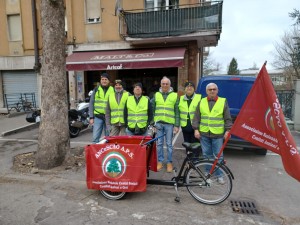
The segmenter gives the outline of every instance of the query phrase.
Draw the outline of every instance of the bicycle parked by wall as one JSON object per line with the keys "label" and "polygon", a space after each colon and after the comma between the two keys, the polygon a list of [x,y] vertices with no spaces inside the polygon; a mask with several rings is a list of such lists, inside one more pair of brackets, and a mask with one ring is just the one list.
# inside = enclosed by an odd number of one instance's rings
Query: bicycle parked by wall
{"label": "bicycle parked by wall", "polygon": [[32,102],[28,101],[26,101],[28,100],[21,97],[18,102],[14,105],[10,107],[9,111],[22,112],[20,111],[29,112],[35,110],[35,106],[34,108]]}

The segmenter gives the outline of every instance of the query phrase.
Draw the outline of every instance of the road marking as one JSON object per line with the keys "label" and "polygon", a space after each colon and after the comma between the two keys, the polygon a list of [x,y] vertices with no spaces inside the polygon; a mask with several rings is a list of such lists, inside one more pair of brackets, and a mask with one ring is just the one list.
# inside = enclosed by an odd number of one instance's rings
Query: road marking
{"label": "road marking", "polygon": [[173,139],[172,143],[173,147],[176,142],[178,137],[181,132],[181,128],[180,126],[179,130]]}

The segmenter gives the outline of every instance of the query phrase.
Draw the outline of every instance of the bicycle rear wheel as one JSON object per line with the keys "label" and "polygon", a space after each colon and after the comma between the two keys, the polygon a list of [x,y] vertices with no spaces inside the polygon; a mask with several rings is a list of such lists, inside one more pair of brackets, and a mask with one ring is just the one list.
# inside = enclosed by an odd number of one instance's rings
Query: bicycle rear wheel
{"label": "bicycle rear wheel", "polygon": [[[200,202],[205,204],[212,205],[218,204],[222,202],[228,198],[231,193],[232,189],[232,179],[230,175],[227,171],[225,167],[219,164],[217,164],[215,169],[212,174],[210,178],[206,180],[202,177],[198,171],[191,167],[187,169],[185,179],[188,191],[196,200]],[[204,174],[208,174],[210,169],[213,164],[211,161],[201,161],[194,166]]]}

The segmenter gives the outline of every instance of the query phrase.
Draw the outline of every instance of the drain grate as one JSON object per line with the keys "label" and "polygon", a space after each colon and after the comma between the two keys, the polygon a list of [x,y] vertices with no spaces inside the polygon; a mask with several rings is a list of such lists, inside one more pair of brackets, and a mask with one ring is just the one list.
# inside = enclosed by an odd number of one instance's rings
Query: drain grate
{"label": "drain grate", "polygon": [[238,213],[251,214],[259,214],[259,212],[256,207],[256,204],[254,202],[248,201],[232,200],[230,201],[233,211],[234,212]]}

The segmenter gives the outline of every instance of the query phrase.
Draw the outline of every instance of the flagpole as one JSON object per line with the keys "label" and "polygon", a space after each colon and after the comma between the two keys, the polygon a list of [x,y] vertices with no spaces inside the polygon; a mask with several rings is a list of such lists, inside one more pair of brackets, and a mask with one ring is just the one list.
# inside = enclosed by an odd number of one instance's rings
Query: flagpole
{"label": "flagpole", "polygon": [[216,164],[217,164],[222,153],[224,149],[227,144],[228,141],[231,136],[231,131],[229,131],[227,136],[226,137],[220,150],[216,158],[215,159],[214,163],[213,164],[213,165],[210,170],[210,174],[212,174],[212,173],[215,168]]}

